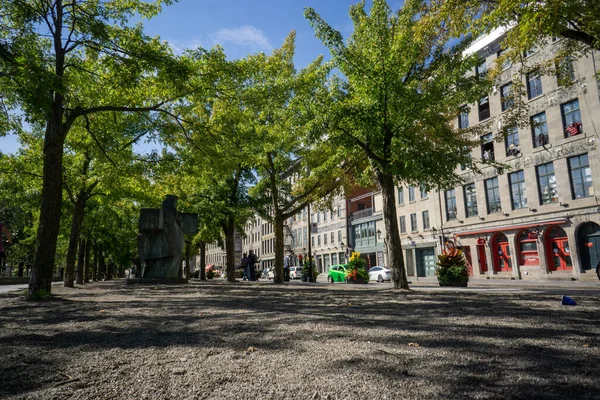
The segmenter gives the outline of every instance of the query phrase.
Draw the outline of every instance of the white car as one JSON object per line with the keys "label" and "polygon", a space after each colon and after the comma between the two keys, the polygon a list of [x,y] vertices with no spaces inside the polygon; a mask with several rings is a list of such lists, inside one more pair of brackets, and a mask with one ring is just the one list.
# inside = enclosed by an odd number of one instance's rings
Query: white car
{"label": "white car", "polygon": [[302,275],[302,267],[297,266],[299,267],[292,266],[291,268],[290,266],[290,279],[301,279]]}
{"label": "white car", "polygon": [[391,281],[391,270],[382,266],[374,266],[368,270],[369,277],[370,281],[376,281],[380,283],[386,281]]}

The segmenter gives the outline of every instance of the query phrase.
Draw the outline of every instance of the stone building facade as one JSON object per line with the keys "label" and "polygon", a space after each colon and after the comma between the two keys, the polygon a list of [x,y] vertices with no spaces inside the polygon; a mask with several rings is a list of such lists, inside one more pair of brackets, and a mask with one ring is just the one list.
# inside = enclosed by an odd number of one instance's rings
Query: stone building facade
{"label": "stone building facade", "polygon": [[[519,65],[504,65],[499,86],[477,104],[469,105],[469,112],[460,115],[457,122],[459,128],[492,121],[490,132],[480,138],[481,146],[472,150],[473,159],[490,157],[510,167],[502,171],[488,165],[477,174],[465,167],[460,172],[464,180],[464,185],[441,192],[441,214],[446,241],[463,248],[473,276],[483,278],[536,279],[595,279],[595,269],[600,259],[600,162],[597,149],[600,124],[599,84],[595,77],[600,60],[596,52],[572,61],[572,85],[562,88],[556,76],[530,72],[521,77]],[[514,128],[503,141],[489,140],[499,133],[498,118],[508,105],[503,100],[503,95],[518,78],[526,87],[530,125]],[[476,41],[473,48],[489,66],[499,57],[503,32]],[[531,64],[550,59],[562,45],[561,41],[550,41],[546,46],[525,55],[524,62]]]}

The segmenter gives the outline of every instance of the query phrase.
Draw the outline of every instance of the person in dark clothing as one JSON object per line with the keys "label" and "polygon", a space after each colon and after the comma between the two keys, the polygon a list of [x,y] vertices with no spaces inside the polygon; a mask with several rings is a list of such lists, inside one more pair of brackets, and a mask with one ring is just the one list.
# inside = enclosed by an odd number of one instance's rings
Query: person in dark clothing
{"label": "person in dark clothing", "polygon": [[7,227],[3,225],[3,224],[0,220],[0,262],[5,256],[5,252],[2,236],[3,232],[6,237],[6,241],[7,245],[12,243],[12,239],[11,234]]}
{"label": "person in dark clothing", "polygon": [[247,253],[243,253],[243,257],[241,261],[241,267],[243,271],[243,281],[250,280],[250,278],[248,266],[250,261],[247,255]]}
{"label": "person in dark clothing", "polygon": [[255,265],[257,261],[257,258],[252,249],[249,251],[248,260],[249,260],[248,265],[249,280],[251,281],[255,281],[256,279]]}

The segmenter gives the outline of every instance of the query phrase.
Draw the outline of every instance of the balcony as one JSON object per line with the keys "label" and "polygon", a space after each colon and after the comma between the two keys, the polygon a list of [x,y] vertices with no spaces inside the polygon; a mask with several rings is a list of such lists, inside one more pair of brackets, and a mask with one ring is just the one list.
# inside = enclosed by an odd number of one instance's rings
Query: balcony
{"label": "balcony", "polygon": [[372,216],[373,214],[373,209],[371,208],[365,208],[365,209],[354,212],[351,216],[351,220],[356,220]]}

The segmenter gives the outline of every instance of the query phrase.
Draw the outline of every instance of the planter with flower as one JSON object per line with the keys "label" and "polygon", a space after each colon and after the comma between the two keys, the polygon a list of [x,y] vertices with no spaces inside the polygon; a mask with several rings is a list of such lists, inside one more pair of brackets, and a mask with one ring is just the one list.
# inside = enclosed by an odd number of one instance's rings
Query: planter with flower
{"label": "planter with flower", "polygon": [[356,252],[353,252],[350,258],[347,266],[345,275],[346,279],[346,283],[352,283],[350,284],[361,283],[369,283],[369,276],[368,272],[366,268],[366,264],[364,259],[360,258],[360,253]]}
{"label": "planter with flower", "polygon": [[443,286],[466,287],[469,279],[469,274],[467,265],[462,250],[454,248],[444,250],[442,254],[438,256],[438,260],[436,272],[438,279],[439,285]]}

